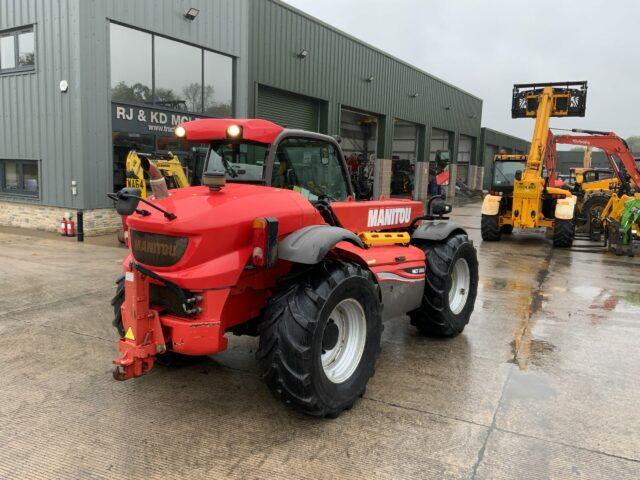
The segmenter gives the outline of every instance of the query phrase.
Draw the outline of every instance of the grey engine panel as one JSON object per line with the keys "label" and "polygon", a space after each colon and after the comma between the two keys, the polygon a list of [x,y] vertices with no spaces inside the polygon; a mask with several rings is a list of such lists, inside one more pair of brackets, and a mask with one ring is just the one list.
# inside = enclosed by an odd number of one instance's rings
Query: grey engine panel
{"label": "grey engine panel", "polygon": [[341,241],[348,241],[364,249],[364,244],[354,233],[343,228],[326,225],[314,225],[305,227],[290,234],[281,241],[278,245],[278,258],[297,263],[306,264],[316,264],[320,262],[331,248],[337,243]]}
{"label": "grey engine panel", "polygon": [[393,279],[397,276],[390,272],[383,272],[378,274],[379,283],[381,290],[383,309],[382,316],[385,321],[404,315],[408,312],[420,307],[424,290],[425,279],[410,281]]}

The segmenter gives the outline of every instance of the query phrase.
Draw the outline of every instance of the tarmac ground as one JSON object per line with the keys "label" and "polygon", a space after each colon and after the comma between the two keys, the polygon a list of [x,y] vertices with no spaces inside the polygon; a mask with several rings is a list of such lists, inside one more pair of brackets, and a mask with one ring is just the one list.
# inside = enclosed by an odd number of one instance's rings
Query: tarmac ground
{"label": "tarmac ground", "polygon": [[554,249],[544,234],[514,234],[498,243],[482,243],[479,231],[479,203],[473,202],[455,209],[453,219],[467,227],[479,253],[480,283],[474,314],[462,335],[446,341],[420,337],[405,317],[387,323],[376,371],[363,398],[336,420],[308,418],[292,411],[273,398],[259,378],[255,357],[257,338],[231,336],[229,350],[199,363],[175,369],[157,367],[150,375],[118,383],[110,376],[117,349],[110,302],[124,252],[111,236],[85,242],[16,229],[0,229],[0,433],[0,479],[76,478],[262,478],[266,479],[411,478],[562,478],[640,479],[640,258],[616,257],[582,238],[570,250]]}

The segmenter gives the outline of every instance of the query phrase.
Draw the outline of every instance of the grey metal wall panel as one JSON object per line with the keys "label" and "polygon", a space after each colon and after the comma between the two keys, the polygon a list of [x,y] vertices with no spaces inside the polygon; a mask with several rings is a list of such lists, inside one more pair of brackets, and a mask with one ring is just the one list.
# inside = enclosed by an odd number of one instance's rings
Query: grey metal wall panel
{"label": "grey metal wall panel", "polygon": [[[192,0],[188,2],[171,0],[81,0],[81,58],[82,78],[83,156],[86,167],[84,179],[86,195],[85,207],[109,206],[104,194],[112,188],[112,160],[109,80],[109,47],[108,22],[111,20],[230,55],[235,56],[235,115],[242,117],[247,116],[248,78],[248,0]],[[196,19],[191,22],[183,17],[189,7],[199,8],[200,12]]]}
{"label": "grey metal wall panel", "polygon": [[[273,0],[255,0],[251,2],[250,29],[250,81],[329,101],[329,134],[337,134],[339,127],[339,109],[341,105],[362,109],[420,124],[478,137],[480,130],[482,100],[359,41],[289,6]],[[310,54],[302,60],[297,54],[304,48]],[[383,155],[391,155],[391,142],[387,142],[386,151]],[[249,108],[251,113],[256,111],[254,102]],[[371,76],[375,77],[370,83],[365,80]]]}
{"label": "grey metal wall panel", "polygon": [[[78,139],[80,120],[78,113],[80,107],[78,58],[79,54],[79,35],[78,0],[0,0],[0,30],[35,24],[36,69],[32,72],[0,75],[0,158],[34,159],[40,161],[40,198],[36,200],[30,198],[23,201],[72,207],[80,207],[83,202],[83,191],[74,197],[71,193],[71,179],[82,179],[81,160],[81,146]],[[64,94],[59,91],[59,82],[64,78],[71,84],[70,92]],[[8,197],[1,196],[0,200],[21,201],[19,197]]]}

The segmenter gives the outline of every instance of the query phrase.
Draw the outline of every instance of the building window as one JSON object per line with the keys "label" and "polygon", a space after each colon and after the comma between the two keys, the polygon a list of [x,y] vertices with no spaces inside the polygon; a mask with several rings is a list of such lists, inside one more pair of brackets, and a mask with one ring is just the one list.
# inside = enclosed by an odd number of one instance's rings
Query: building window
{"label": "building window", "polygon": [[110,56],[112,101],[152,103],[152,35],[144,32],[128,28],[115,24],[110,24]]}
{"label": "building window", "polygon": [[39,181],[38,162],[30,160],[0,160],[0,192],[4,193],[35,196],[39,196]]}
{"label": "building window", "polygon": [[232,83],[233,75],[233,63],[232,58],[209,51],[204,51],[204,91],[203,95],[204,109],[204,113],[217,117],[233,117],[232,107],[233,87]]}
{"label": "building window", "polygon": [[112,101],[154,104],[163,108],[220,117],[232,117],[233,77],[233,58],[157,35],[144,32],[117,24],[111,22],[110,29],[111,84]]}
{"label": "building window", "polygon": [[34,70],[35,68],[35,40],[33,26],[7,31],[0,31],[0,74]]}
{"label": "building window", "polygon": [[155,36],[154,41],[155,81],[155,103],[163,107],[178,110],[197,113],[202,111],[202,49],[197,48],[186,44],[161,37]]}

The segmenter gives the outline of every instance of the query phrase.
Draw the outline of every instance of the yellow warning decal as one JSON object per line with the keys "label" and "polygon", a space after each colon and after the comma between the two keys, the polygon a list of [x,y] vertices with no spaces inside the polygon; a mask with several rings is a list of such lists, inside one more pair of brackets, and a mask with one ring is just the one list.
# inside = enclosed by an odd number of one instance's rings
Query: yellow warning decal
{"label": "yellow warning decal", "polygon": [[131,325],[127,330],[125,335],[125,339],[127,339],[133,341],[135,340],[135,337]]}

